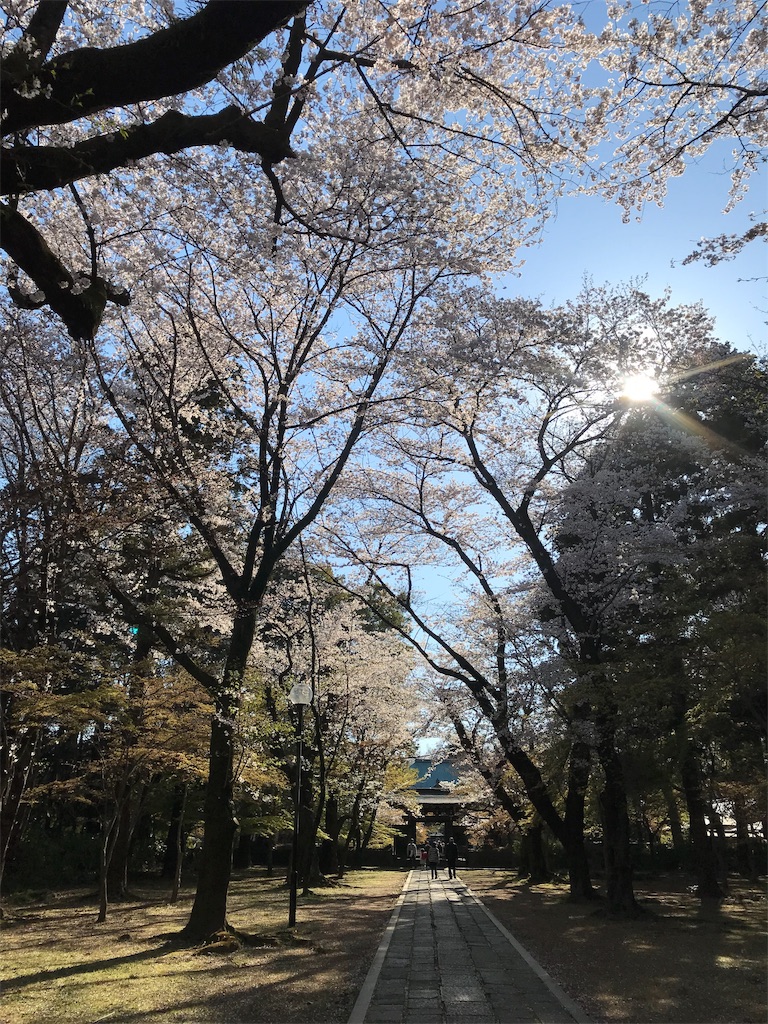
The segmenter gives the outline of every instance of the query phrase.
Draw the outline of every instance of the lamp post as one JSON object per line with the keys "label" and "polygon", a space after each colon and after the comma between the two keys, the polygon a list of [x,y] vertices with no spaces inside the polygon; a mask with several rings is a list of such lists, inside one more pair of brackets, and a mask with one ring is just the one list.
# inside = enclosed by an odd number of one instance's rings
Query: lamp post
{"label": "lamp post", "polygon": [[303,715],[304,707],[312,703],[312,687],[305,683],[295,683],[288,695],[291,703],[298,708],[298,718],[296,734],[296,774],[294,822],[292,841],[291,866],[289,885],[289,917],[288,926],[293,927],[296,923],[297,891],[298,879],[298,843],[300,818]]}

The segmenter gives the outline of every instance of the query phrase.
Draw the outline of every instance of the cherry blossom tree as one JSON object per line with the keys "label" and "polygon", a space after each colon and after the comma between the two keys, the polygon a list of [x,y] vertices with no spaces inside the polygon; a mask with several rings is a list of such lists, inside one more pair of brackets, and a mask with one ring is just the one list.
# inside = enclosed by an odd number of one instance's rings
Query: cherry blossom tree
{"label": "cherry blossom tree", "polygon": [[260,607],[274,572],[332,493],[362,433],[390,412],[395,398],[390,363],[424,294],[454,272],[450,261],[436,255],[436,265],[413,263],[410,235],[391,228],[377,246],[343,238],[318,244],[299,236],[281,238],[276,250],[250,252],[248,267],[262,266],[262,276],[248,280],[225,274],[228,265],[211,257],[201,269],[192,263],[169,277],[157,301],[133,304],[120,334],[90,348],[101,389],[111,403],[120,435],[141,473],[156,482],[144,508],[127,507],[126,514],[150,521],[166,513],[215,575],[210,604],[198,613],[211,629],[210,644],[202,646],[162,604],[147,602],[115,561],[114,530],[105,530],[93,550],[125,618],[148,631],[213,697],[217,711],[212,726],[211,771],[198,893],[189,934],[207,934],[224,925],[232,842],[236,827],[233,802],[235,723],[258,626]]}
{"label": "cherry blossom tree", "polygon": [[12,301],[23,310],[28,331],[50,310],[71,336],[75,353],[94,362],[94,390],[110,401],[116,438],[149,486],[129,513],[163,523],[196,546],[195,555],[215,577],[206,618],[211,644],[193,643],[178,622],[137,595],[136,580],[120,580],[113,535],[95,529],[92,554],[125,618],[146,630],[213,696],[215,704],[202,874],[188,933],[202,936],[224,927],[232,835],[233,729],[261,602],[277,565],[322,510],[367,431],[391,417],[402,386],[392,371],[400,348],[423,364],[413,320],[435,289],[456,290],[459,278],[508,271],[566,189],[616,187],[597,157],[622,106],[612,85],[590,77],[594,61],[614,61],[618,26],[605,37],[587,30],[568,6],[431,3],[206,3],[192,16],[170,4],[127,3],[109,10],[85,0],[37,5],[5,0],[2,229]]}
{"label": "cherry blossom tree", "polygon": [[[687,167],[710,150],[722,155],[724,171],[730,172],[731,188],[725,210],[730,210],[742,199],[764,163],[768,134],[768,87],[763,58],[767,35],[764,7],[749,0],[734,3],[696,2],[683,4],[672,11],[667,4],[608,3],[608,19],[601,36],[606,45],[600,64],[610,73],[611,115],[617,126],[610,173],[620,201],[628,215],[633,207],[639,210],[649,199],[662,206],[670,178],[684,174]],[[688,259],[704,259],[711,264],[735,256],[746,243],[765,236],[766,226],[762,210],[745,233],[706,240]]]}
{"label": "cherry blossom tree", "polygon": [[[596,520],[588,498],[577,494],[589,453],[617,437],[633,406],[620,395],[624,378],[650,366],[686,380],[692,364],[744,359],[711,339],[711,323],[700,307],[672,307],[667,298],[653,301],[635,287],[610,291],[588,287],[576,303],[550,314],[527,302],[483,302],[481,294],[469,294],[463,313],[434,308],[422,331],[432,331],[432,344],[412,353],[409,374],[413,399],[411,427],[391,432],[351,494],[355,506],[328,523],[331,533],[350,538],[349,524],[366,519],[366,527],[346,543],[344,556],[356,558],[394,593],[400,593],[423,636],[422,649],[438,671],[467,685],[492,726],[510,762],[527,782],[528,795],[557,836],[563,827],[542,800],[539,781],[518,753],[510,663],[516,633],[509,607],[538,578],[545,594],[536,593],[537,612],[577,674],[569,703],[579,779],[570,792],[582,807],[591,747],[602,770],[601,802],[609,905],[614,912],[635,913],[625,785],[617,735],[617,698],[609,662],[615,618],[632,596],[650,563],[679,560],[683,554],[670,523],[681,510],[677,504],[651,526],[642,517]],[[475,623],[443,623],[418,601],[417,565],[437,564],[452,559],[455,586],[472,585]],[[563,558],[568,538],[560,523],[564,507],[573,508],[595,532],[592,544],[579,546],[579,559]],[[644,481],[619,471],[599,482],[595,494],[609,506]],[[477,662],[478,630],[487,630],[485,661]],[[662,421],[649,430],[668,430]]]}
{"label": "cherry blossom tree", "polygon": [[301,790],[303,805],[299,879],[306,888],[319,875],[313,860],[317,833],[323,824],[332,846],[321,870],[343,872],[350,847],[367,846],[381,811],[386,816],[397,796],[386,783],[397,778],[396,766],[404,766],[412,750],[412,727],[417,714],[418,695],[410,679],[414,656],[396,633],[375,624],[366,605],[343,594],[325,571],[287,560],[266,596],[260,613],[261,623],[253,650],[253,662],[267,695],[267,703],[276,724],[287,717],[285,694],[293,682],[307,682],[312,688]]}

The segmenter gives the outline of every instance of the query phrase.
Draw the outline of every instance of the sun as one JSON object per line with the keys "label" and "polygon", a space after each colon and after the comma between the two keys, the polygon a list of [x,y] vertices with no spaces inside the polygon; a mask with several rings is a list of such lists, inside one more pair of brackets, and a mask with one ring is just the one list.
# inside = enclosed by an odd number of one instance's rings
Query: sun
{"label": "sun", "polygon": [[642,373],[626,376],[623,382],[622,389],[620,393],[622,397],[632,402],[639,403],[651,400],[659,390],[659,385],[655,379],[648,374]]}

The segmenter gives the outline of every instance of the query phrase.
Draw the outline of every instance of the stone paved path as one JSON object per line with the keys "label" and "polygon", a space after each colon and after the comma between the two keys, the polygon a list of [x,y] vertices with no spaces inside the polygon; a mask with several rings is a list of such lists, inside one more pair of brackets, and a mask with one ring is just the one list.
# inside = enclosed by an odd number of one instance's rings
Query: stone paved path
{"label": "stone paved path", "polygon": [[432,881],[428,870],[414,869],[408,876],[400,900],[350,1018],[349,1024],[568,1024],[588,1024],[587,1017],[474,896],[461,879],[449,880],[444,870]]}

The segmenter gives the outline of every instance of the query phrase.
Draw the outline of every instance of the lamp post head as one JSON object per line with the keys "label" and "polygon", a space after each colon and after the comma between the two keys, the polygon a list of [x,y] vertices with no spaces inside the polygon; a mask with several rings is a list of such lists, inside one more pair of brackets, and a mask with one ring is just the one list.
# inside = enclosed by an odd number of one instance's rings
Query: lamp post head
{"label": "lamp post head", "polygon": [[290,702],[295,705],[306,706],[311,704],[313,695],[312,687],[308,684],[304,683],[296,683],[291,689],[288,695]]}

